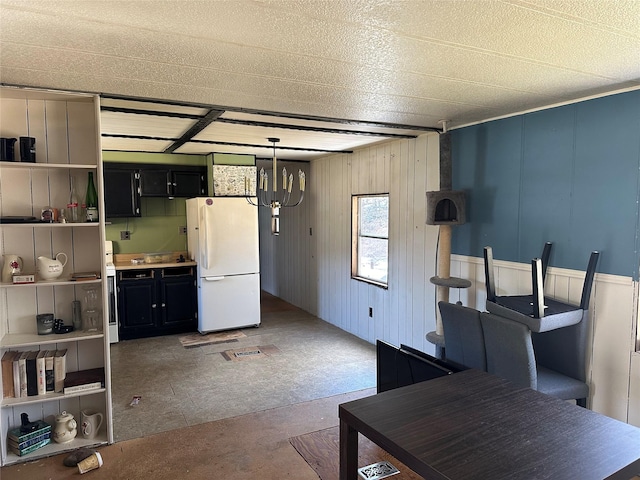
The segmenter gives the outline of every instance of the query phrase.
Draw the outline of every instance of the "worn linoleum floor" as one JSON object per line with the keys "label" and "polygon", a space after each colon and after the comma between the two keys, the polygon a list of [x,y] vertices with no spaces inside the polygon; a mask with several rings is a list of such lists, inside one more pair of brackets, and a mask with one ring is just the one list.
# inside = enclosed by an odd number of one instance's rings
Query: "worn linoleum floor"
{"label": "worn linoleum floor", "polygon": [[[112,375],[112,393],[115,441],[120,441],[178,428],[302,402],[375,386],[375,350],[374,346],[274,297],[263,293],[261,326],[240,330],[247,336],[235,342],[212,344],[189,348],[182,347],[178,335],[126,341],[111,345]],[[265,357],[229,361],[220,353],[226,350],[273,344],[278,352]],[[134,395],[142,396],[138,406],[129,406]]]}
{"label": "worn linoleum floor", "polygon": [[[262,326],[242,329],[246,336],[234,342],[184,348],[179,341],[180,335],[126,341],[111,345],[114,434],[115,444],[100,448],[106,463],[103,467],[90,473],[93,478],[128,479],[144,478],[152,472],[155,478],[231,479],[313,479],[318,477],[289,444],[290,437],[338,425],[337,407],[340,403],[375,393],[375,350],[374,346],[270,295],[262,294]],[[2,468],[0,476],[5,480],[76,478],[77,470],[62,466],[63,454],[54,457]],[[229,362],[221,354],[224,350],[272,344],[278,350],[271,355]],[[134,394],[142,397],[137,407],[129,405]]]}

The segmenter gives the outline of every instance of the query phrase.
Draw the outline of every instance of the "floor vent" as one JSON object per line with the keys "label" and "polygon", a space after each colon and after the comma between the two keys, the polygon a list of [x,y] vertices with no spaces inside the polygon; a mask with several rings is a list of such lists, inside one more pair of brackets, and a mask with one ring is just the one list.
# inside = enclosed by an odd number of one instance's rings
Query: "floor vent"
{"label": "floor vent", "polygon": [[358,469],[358,475],[365,480],[378,480],[389,477],[396,474],[400,473],[398,469],[390,463],[386,461],[382,461]]}
{"label": "floor vent", "polygon": [[262,352],[258,349],[254,350],[248,351],[242,351],[236,352],[234,353],[235,357],[240,358],[238,357],[243,357],[255,355],[260,355]]}

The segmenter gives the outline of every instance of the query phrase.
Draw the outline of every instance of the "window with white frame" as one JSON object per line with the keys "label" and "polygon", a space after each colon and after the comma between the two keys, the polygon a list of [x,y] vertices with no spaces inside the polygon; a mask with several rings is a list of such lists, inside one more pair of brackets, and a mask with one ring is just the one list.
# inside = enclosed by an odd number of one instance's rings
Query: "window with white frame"
{"label": "window with white frame", "polygon": [[376,194],[374,195],[356,195],[352,197],[352,278],[386,287],[388,283],[389,206],[389,194]]}

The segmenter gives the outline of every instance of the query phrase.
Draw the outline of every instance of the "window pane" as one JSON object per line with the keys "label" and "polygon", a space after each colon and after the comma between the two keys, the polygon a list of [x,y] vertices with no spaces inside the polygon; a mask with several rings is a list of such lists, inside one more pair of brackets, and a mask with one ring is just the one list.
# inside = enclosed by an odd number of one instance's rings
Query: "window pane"
{"label": "window pane", "polygon": [[388,196],[381,196],[379,197],[370,197],[360,198],[359,212],[360,218],[360,235],[381,237],[388,238],[388,215],[389,209]]}
{"label": "window pane", "polygon": [[367,278],[385,283],[387,282],[388,260],[388,240],[374,238],[360,237],[358,250],[359,256],[358,275]]}

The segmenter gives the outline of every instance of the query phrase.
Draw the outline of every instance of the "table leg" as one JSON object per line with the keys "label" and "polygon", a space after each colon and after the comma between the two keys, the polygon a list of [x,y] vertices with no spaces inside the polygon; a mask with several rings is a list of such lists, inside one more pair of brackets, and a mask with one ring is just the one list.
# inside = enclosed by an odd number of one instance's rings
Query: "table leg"
{"label": "table leg", "polygon": [[357,480],[358,443],[358,432],[352,427],[344,421],[340,419],[340,474],[339,476],[340,480]]}

